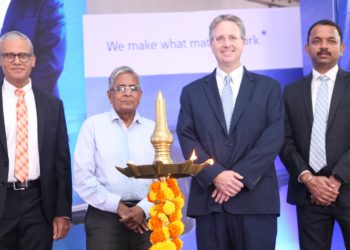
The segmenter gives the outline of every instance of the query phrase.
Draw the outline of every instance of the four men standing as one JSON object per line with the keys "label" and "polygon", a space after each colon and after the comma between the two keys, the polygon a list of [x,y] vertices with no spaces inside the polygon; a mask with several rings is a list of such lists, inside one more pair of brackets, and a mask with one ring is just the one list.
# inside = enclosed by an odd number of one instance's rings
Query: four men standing
{"label": "four men standing", "polygon": [[[297,206],[300,245],[301,249],[330,249],[334,222],[338,222],[343,233],[346,247],[350,248],[350,137],[350,74],[339,68],[338,61],[344,49],[341,30],[334,22],[321,20],[310,27],[305,48],[313,63],[313,69],[310,75],[285,87],[284,93],[285,113],[279,84],[275,80],[246,70],[240,60],[245,44],[245,28],[241,19],[232,15],[220,15],[213,20],[209,28],[210,46],[218,65],[212,73],[187,85],[182,91],[177,131],[184,156],[188,159],[194,148],[201,163],[211,157],[216,163],[192,178],[188,209],[188,215],[196,218],[197,249],[275,249],[279,209],[279,193],[274,161],[283,143],[280,156],[290,175],[287,201]],[[71,181],[68,139],[62,101],[33,87],[29,77],[35,62],[32,44],[25,35],[14,31],[0,37],[0,63],[5,76],[0,91],[0,151],[1,158],[0,178],[0,248],[39,249],[51,249],[53,239],[63,238],[69,231],[71,212]],[[89,205],[85,223],[88,249],[147,249],[150,243],[146,219],[151,205],[145,198],[151,181],[129,179],[116,171],[113,166],[124,166],[130,161],[136,164],[153,163],[154,152],[150,139],[154,126],[153,122],[139,115],[136,110],[142,95],[138,76],[130,67],[124,66],[114,70],[110,77],[107,95],[112,105],[111,111],[88,118],[81,129],[75,152],[75,179],[77,191]]]}

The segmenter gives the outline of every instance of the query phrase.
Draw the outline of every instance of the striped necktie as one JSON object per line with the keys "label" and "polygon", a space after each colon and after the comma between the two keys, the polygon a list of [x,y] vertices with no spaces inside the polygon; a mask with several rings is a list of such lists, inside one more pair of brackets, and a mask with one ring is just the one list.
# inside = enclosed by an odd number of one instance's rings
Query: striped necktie
{"label": "striped necktie", "polygon": [[24,98],[25,94],[25,91],[21,89],[16,89],[14,93],[18,96],[18,100],[16,106],[16,115],[17,119],[16,130],[16,139],[15,162],[15,176],[20,182],[24,182],[28,177],[28,117],[27,106]]}
{"label": "striped necktie", "polygon": [[319,78],[321,82],[320,86],[317,93],[315,106],[314,113],[314,118],[311,136],[310,151],[309,163],[312,168],[317,173],[319,170],[327,165],[326,156],[326,146],[325,141],[329,107],[328,102],[328,87],[327,83],[328,77],[326,76],[320,76]]}
{"label": "striped necktie", "polygon": [[234,104],[233,101],[233,95],[231,85],[232,79],[230,75],[226,75],[224,79],[224,87],[222,91],[222,95],[221,96],[224,113],[226,125],[228,133],[229,133]]}

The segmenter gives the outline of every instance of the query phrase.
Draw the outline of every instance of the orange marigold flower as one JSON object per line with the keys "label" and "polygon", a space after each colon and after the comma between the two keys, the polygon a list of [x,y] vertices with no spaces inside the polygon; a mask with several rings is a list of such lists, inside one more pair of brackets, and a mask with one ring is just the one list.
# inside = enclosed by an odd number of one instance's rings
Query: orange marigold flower
{"label": "orange marigold flower", "polygon": [[183,245],[183,243],[181,239],[179,238],[173,238],[172,240],[175,244],[176,245],[176,249],[178,250],[182,249]]}
{"label": "orange marigold flower", "polygon": [[182,217],[182,212],[181,210],[177,210],[169,216],[169,221],[172,222],[176,221],[181,220],[183,216]]}
{"label": "orange marigold flower", "polygon": [[165,202],[166,198],[163,192],[161,191],[160,190],[157,194],[157,196],[156,201],[161,202]]}
{"label": "orange marigold flower", "polygon": [[152,244],[154,244],[158,242],[162,242],[169,238],[170,236],[170,234],[167,228],[165,227],[161,227],[163,228],[155,228],[150,237],[150,240]]}
{"label": "orange marigold flower", "polygon": [[153,181],[150,187],[150,191],[151,190],[155,192],[158,192],[160,189],[160,182],[159,181],[155,181],[154,183]]}
{"label": "orange marigold flower", "polygon": [[177,180],[174,178],[170,178],[166,180],[168,181],[167,182],[168,186],[172,187],[177,186],[178,186]]}
{"label": "orange marigold flower", "polygon": [[153,216],[149,219],[148,224],[149,228],[152,230],[157,228],[161,228],[163,226],[163,222],[157,217],[153,217]]}
{"label": "orange marigold flower", "polygon": [[168,179],[167,182],[168,186],[170,187],[176,197],[177,196],[181,193],[181,191],[177,183],[176,179]]}
{"label": "orange marigold flower", "polygon": [[154,207],[154,208],[157,212],[158,213],[164,212],[163,211],[163,203],[160,203],[158,204],[152,207]]}
{"label": "orange marigold flower", "polygon": [[176,238],[180,236],[183,233],[184,229],[184,224],[180,221],[176,221],[174,222],[173,222],[168,225],[168,229],[172,238]]}

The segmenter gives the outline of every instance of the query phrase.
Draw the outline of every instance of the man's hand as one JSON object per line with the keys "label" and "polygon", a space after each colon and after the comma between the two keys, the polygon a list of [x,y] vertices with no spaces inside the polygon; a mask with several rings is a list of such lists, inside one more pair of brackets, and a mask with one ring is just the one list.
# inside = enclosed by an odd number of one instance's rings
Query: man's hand
{"label": "man's hand", "polygon": [[328,178],[330,182],[331,182],[334,187],[335,190],[339,192],[339,190],[341,186],[341,182],[339,182],[333,175]]}
{"label": "man's hand", "polygon": [[333,176],[332,179],[322,176],[313,176],[310,180],[305,182],[302,180],[305,184],[311,194],[311,201],[316,204],[319,205],[326,206],[330,206],[337,198],[339,194],[339,186],[337,187],[336,183],[334,183],[333,179],[336,181]]}
{"label": "man's hand", "polygon": [[236,195],[241,191],[244,186],[242,182],[243,176],[240,175],[240,174],[230,170],[227,170],[222,172],[214,178],[213,182],[215,186],[215,190],[213,191],[212,196],[215,200],[215,202],[222,203],[227,201],[230,197],[234,197]]}
{"label": "man's hand", "polygon": [[145,215],[143,211],[140,207],[136,206],[132,207],[128,207],[121,201],[118,206],[117,213],[120,217],[120,222],[122,223],[131,230],[132,230],[136,233],[138,233],[142,234],[147,231],[148,231],[148,227],[147,222],[145,219]]}
{"label": "man's hand", "polygon": [[58,240],[64,238],[68,233],[70,229],[71,223],[70,219],[69,219],[65,217],[61,216],[59,217],[54,217],[53,224],[53,238],[54,240]]}
{"label": "man's hand", "polygon": [[212,194],[212,198],[214,198],[215,202],[222,204],[223,202],[227,202],[231,197],[218,190],[219,189],[215,188]]}

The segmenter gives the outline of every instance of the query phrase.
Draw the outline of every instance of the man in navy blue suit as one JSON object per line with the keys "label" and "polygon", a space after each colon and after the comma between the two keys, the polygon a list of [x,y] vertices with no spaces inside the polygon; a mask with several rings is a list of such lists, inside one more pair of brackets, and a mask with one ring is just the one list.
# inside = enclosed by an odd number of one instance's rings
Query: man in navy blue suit
{"label": "man in navy blue suit", "polygon": [[[62,0],[11,0],[7,10],[2,28],[0,34],[1,35],[13,30],[18,31],[26,35],[32,42],[35,50],[36,60],[36,65],[31,74],[31,78],[35,86],[43,90],[58,96],[57,82],[63,70],[64,61],[66,52],[66,41],[65,18]],[[5,76],[0,68],[0,80]]]}
{"label": "man in navy blue suit", "polygon": [[[335,220],[339,223],[343,236],[346,249],[350,249],[350,135],[349,131],[350,125],[350,73],[345,71],[338,66],[338,62],[345,48],[340,27],[331,20],[319,20],[309,28],[307,42],[305,49],[313,64],[312,72],[307,76],[286,86],[284,90],[285,111],[285,141],[280,154],[281,159],[290,175],[288,189],[287,202],[296,205],[298,222],[300,250],[309,249],[327,250],[331,249],[333,231]],[[324,89],[326,94],[322,95]]]}
{"label": "man in navy blue suit", "polygon": [[283,116],[283,105],[279,83],[270,78],[247,71],[239,61],[245,45],[245,28],[241,19],[232,15],[220,15],[213,20],[209,28],[210,46],[218,64],[217,68],[210,74],[189,84],[182,90],[181,99],[181,107],[178,120],[177,131],[184,157],[188,159],[194,149],[197,154],[199,163],[211,158],[215,163],[197,175],[192,179],[188,205],[188,215],[196,219],[196,233],[198,250],[231,250],[235,249],[244,250],[271,250],[275,249],[277,230],[277,217],[280,211],[278,183],[274,165],[274,160],[282,145],[284,136]]}

